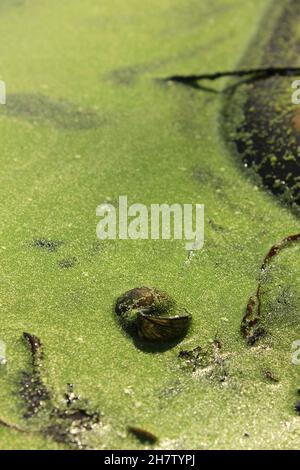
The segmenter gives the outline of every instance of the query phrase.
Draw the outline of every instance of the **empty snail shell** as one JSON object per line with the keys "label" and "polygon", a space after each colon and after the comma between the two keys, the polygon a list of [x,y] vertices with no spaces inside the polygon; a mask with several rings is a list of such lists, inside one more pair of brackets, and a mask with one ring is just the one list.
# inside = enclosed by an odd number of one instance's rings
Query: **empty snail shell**
{"label": "empty snail shell", "polygon": [[155,342],[171,341],[184,336],[187,332],[191,319],[191,315],[185,311],[179,315],[176,310],[176,303],[166,293],[153,288],[144,286],[133,289],[125,293],[117,299],[115,310],[121,322],[127,331],[137,334],[139,338],[150,341]]}

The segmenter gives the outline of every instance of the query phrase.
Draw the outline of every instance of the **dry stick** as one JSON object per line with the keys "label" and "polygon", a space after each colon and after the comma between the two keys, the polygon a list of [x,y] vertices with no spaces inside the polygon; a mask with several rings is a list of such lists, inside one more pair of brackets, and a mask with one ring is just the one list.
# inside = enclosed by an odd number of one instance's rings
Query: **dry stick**
{"label": "dry stick", "polygon": [[[249,329],[257,323],[260,317],[261,313],[261,298],[262,280],[261,276],[269,264],[272,259],[282,250],[292,243],[300,240],[300,233],[292,235],[286,237],[277,244],[273,245],[265,257],[261,266],[260,271],[260,276],[255,296],[251,296],[249,300],[246,308],[246,312],[242,320],[241,331],[244,337],[247,337],[249,333]],[[257,307],[257,314],[255,318],[252,318],[256,305]]]}
{"label": "dry stick", "polygon": [[[33,367],[37,367],[39,365],[38,362],[38,358],[37,356],[42,345],[39,339],[35,336],[25,332],[23,336],[29,344],[31,349],[32,357],[32,363]],[[37,433],[37,431],[30,431],[26,429],[22,428],[15,424],[10,423],[0,418],[0,426],[2,426],[15,431],[22,433],[30,434]]]}
{"label": "dry stick", "polygon": [[252,75],[260,75],[273,76],[275,75],[286,76],[300,73],[300,67],[269,67],[265,68],[261,68],[241,70],[231,71],[218,72],[210,74],[204,74],[196,75],[198,74],[190,75],[174,75],[166,78],[165,81],[176,81],[178,82],[189,83],[202,80],[210,80],[214,81],[220,78],[233,76],[238,77],[242,77]]}

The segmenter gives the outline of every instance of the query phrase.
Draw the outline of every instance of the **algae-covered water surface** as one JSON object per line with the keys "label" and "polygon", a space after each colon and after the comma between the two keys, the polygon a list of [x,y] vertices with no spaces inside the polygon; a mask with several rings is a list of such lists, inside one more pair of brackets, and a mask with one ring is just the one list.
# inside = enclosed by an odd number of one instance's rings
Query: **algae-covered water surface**
{"label": "algae-covered water surface", "polygon": [[[300,211],[300,106],[292,97],[292,83],[300,78],[300,7],[298,1],[240,0],[126,0],[85,0],[0,0],[0,78],[6,102],[0,105],[1,218],[0,227],[0,449],[298,449],[300,438]],[[178,236],[120,236],[121,222],[108,240],[98,236],[102,204],[119,214],[124,200],[138,211],[156,204],[201,205],[204,216],[204,244],[192,247]]]}

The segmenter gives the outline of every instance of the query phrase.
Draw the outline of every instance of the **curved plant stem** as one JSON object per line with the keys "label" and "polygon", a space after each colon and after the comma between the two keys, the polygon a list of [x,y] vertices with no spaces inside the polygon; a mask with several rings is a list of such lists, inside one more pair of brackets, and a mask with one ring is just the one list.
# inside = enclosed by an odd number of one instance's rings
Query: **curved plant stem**
{"label": "curved plant stem", "polygon": [[290,235],[281,240],[279,243],[272,246],[264,258],[263,262],[260,269],[260,274],[258,283],[255,295],[251,296],[247,304],[245,315],[243,317],[241,325],[241,331],[242,335],[246,338],[249,344],[254,344],[256,340],[260,335],[261,337],[264,332],[261,330],[256,338],[252,331],[252,329],[258,322],[261,316],[261,295],[263,275],[266,269],[270,263],[272,259],[276,256],[285,248],[296,241],[300,240],[300,233]]}

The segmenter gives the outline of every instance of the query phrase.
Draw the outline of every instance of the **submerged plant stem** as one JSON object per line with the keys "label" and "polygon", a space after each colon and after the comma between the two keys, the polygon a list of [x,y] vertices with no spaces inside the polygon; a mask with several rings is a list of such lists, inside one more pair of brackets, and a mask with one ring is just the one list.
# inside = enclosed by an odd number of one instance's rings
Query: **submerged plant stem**
{"label": "submerged plant stem", "polygon": [[[252,333],[252,329],[258,322],[261,316],[261,300],[262,280],[262,276],[273,258],[279,254],[282,250],[291,244],[299,240],[300,240],[300,233],[290,235],[281,240],[278,244],[274,244],[270,249],[264,258],[263,262],[260,269],[260,275],[255,295],[250,297],[246,308],[246,312],[242,320],[241,327],[241,331],[242,335],[246,338],[249,344],[253,344],[257,338]],[[263,332],[261,331],[259,336],[261,336]]]}

